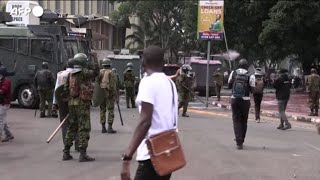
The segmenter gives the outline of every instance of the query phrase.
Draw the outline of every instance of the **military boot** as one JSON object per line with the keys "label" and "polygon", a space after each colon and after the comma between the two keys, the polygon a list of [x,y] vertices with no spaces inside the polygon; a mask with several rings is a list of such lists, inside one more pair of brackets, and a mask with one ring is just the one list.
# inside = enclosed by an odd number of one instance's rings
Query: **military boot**
{"label": "military boot", "polygon": [[314,116],[318,116],[318,109],[314,109],[315,111]]}
{"label": "military boot", "polygon": [[189,115],[185,113],[184,114],[183,112],[182,117],[189,117]]}
{"label": "military boot", "polygon": [[107,133],[106,127],[105,124],[106,123],[102,124],[102,131],[100,132],[104,133]]}
{"label": "military boot", "polygon": [[109,125],[108,128],[107,133],[112,134],[114,134],[118,132],[116,131],[112,128],[113,127]]}
{"label": "military boot", "polygon": [[310,113],[309,116],[314,116],[315,115],[313,110],[315,109],[310,109]]}
{"label": "military boot", "polygon": [[80,149],[79,163],[80,162],[86,162],[95,161],[95,158],[88,156],[85,149]]}
{"label": "military boot", "polygon": [[14,139],[14,137],[11,133],[11,135],[7,136],[3,139],[2,138],[1,142],[6,142]]}
{"label": "military boot", "polygon": [[56,110],[53,110],[51,113],[51,117],[56,118],[58,118],[58,114]]}
{"label": "military boot", "polygon": [[67,147],[67,145],[63,151],[63,156],[62,160],[65,161],[72,160],[73,158],[70,153],[70,147]]}

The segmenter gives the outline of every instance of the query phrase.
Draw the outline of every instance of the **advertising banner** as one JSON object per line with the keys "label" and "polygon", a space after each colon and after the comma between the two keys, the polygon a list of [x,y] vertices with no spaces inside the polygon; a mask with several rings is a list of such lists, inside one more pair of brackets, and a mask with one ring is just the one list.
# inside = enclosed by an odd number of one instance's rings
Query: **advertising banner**
{"label": "advertising banner", "polygon": [[224,40],[224,28],[223,24],[224,16],[224,1],[218,0],[200,0],[198,4],[198,28],[197,36],[198,34],[198,39],[205,40],[218,40],[220,41]]}

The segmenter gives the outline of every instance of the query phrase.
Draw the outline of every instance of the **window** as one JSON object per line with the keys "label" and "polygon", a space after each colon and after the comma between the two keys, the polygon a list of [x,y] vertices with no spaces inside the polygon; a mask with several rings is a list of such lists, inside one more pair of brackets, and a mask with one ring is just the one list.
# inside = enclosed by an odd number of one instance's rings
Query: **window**
{"label": "window", "polygon": [[72,58],[75,54],[79,53],[83,53],[88,54],[88,48],[89,50],[88,43],[89,42],[83,41],[69,40],[65,40],[65,47],[66,53],[68,57],[68,58]]}
{"label": "window", "polygon": [[18,53],[25,54],[23,55],[28,55],[28,40],[26,39],[18,39]]}
{"label": "window", "polygon": [[57,0],[55,3],[55,10],[58,10],[56,11],[61,12],[61,4],[60,0]]}
{"label": "window", "polygon": [[52,60],[52,51],[53,49],[52,44],[49,39],[32,39],[31,42],[31,55],[35,57],[50,61]]}
{"label": "window", "polygon": [[4,48],[10,50],[14,50],[14,43],[13,39],[5,38],[0,38],[0,48]]}
{"label": "window", "polygon": [[75,15],[75,0],[71,0],[71,14],[74,15]]}
{"label": "window", "polygon": [[90,7],[90,1],[85,1],[85,15],[90,15],[90,11],[89,13],[90,9],[89,11]]}

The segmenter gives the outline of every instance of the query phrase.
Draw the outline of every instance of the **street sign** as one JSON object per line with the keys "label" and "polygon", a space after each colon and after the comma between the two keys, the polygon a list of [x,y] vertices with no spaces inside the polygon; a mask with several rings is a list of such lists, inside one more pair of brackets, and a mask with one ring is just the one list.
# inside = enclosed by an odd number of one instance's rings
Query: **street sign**
{"label": "street sign", "polygon": [[224,30],[223,26],[224,16],[224,1],[218,0],[200,0],[198,4],[198,34],[197,32],[198,39],[205,40],[218,40],[220,41],[224,40]]}

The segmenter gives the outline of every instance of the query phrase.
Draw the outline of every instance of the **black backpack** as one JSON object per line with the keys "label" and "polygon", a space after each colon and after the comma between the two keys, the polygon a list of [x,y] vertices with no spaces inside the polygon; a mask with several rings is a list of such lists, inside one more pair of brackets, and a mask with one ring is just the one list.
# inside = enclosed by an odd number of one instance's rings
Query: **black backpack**
{"label": "black backpack", "polygon": [[238,98],[242,98],[248,96],[249,96],[250,91],[249,88],[249,75],[248,73],[244,74],[239,74],[234,71],[235,75],[234,76],[233,91],[233,97]]}

